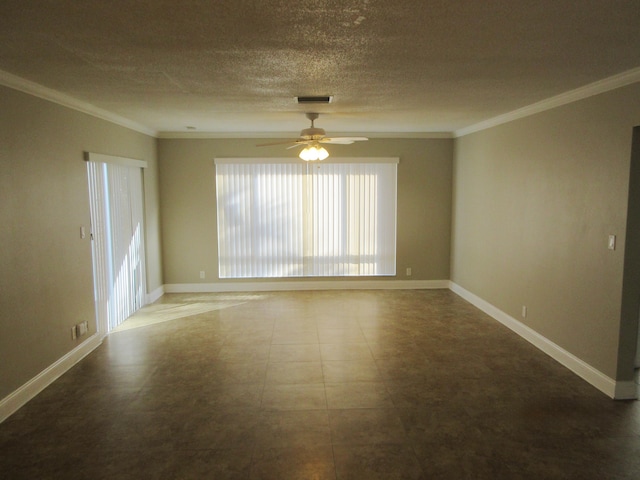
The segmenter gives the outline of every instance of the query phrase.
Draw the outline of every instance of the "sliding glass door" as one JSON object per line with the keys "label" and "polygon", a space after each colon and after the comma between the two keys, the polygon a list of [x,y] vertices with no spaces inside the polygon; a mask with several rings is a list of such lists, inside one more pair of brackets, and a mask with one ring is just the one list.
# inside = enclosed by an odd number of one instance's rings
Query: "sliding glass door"
{"label": "sliding glass door", "polygon": [[88,169],[92,230],[91,228],[94,271],[94,288],[99,332],[106,334],[144,305],[146,290],[144,259],[143,195],[142,170],[136,160],[128,161],[119,157],[89,154]]}

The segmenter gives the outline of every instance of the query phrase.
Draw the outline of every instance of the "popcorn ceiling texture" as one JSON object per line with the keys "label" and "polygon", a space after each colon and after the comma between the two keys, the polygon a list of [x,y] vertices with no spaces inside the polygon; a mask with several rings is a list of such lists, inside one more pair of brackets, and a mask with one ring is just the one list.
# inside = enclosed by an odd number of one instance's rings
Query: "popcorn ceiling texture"
{"label": "popcorn ceiling texture", "polygon": [[201,131],[224,132],[297,131],[305,126],[304,107],[294,104],[295,95],[334,95],[334,104],[315,108],[324,114],[320,125],[333,132],[443,132],[456,130],[639,66],[640,62],[640,9],[637,0],[586,3],[573,0],[543,0],[535,2],[500,0],[494,2],[401,0],[304,1],[264,0],[178,2],[165,0],[107,2],[95,0],[4,0],[0,5],[0,69],[160,131],[184,131],[189,124]]}

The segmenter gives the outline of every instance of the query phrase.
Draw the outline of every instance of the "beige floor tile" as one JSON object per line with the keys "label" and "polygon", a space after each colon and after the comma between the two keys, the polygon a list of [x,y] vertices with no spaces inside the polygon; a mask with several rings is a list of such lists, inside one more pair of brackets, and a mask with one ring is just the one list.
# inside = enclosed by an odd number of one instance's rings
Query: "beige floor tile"
{"label": "beige floor tile", "polygon": [[323,410],[327,408],[326,398],[324,385],[320,384],[298,384],[294,385],[266,385],[263,393],[262,408],[266,410]]}
{"label": "beige floor tile", "polygon": [[318,337],[321,344],[357,343],[365,343],[366,340],[360,328],[359,327],[351,328],[334,328],[318,327]]}
{"label": "beige floor tile", "polygon": [[323,384],[323,374],[321,362],[282,362],[276,363],[270,362],[267,368],[266,379],[265,381],[267,385],[274,384]]}
{"label": "beige floor tile", "polygon": [[263,411],[258,425],[256,429],[256,448],[263,449],[285,447],[310,447],[324,445],[331,445],[331,431],[329,425],[329,418],[327,410],[296,410],[292,411]]}
{"label": "beige floor tile", "polygon": [[325,386],[328,408],[333,409],[379,408],[392,408],[394,405],[388,392],[385,384],[381,382],[351,382],[333,384],[327,383]]}
{"label": "beige floor tile", "polygon": [[320,350],[318,344],[279,344],[277,345],[272,345],[270,350],[269,359],[270,362],[321,362]]}
{"label": "beige floor tile", "polygon": [[228,362],[244,362],[248,363],[259,362],[268,360],[270,348],[270,345],[266,344],[260,344],[256,345],[252,345],[248,346],[244,345],[232,345],[224,346],[219,350],[218,359]]}
{"label": "beige floor tile", "polygon": [[266,449],[254,455],[250,478],[252,480],[274,480],[295,479],[336,480],[336,472],[333,457],[333,452],[331,446],[299,446],[284,448],[272,448]]}
{"label": "beige floor tile", "polygon": [[[385,480],[393,478],[412,480],[422,480],[428,478],[423,472],[422,468],[411,447],[404,445],[385,444],[381,445],[370,445],[360,446],[340,445],[334,446],[334,455],[337,478],[347,480],[358,480],[362,479],[373,480]],[[473,477],[452,477],[456,478],[475,478]],[[431,477],[435,478],[453,478],[451,477]]]}
{"label": "beige floor tile", "polygon": [[314,329],[289,330],[274,331],[272,339],[273,344],[319,344],[317,329],[313,328]]}
{"label": "beige floor tile", "polygon": [[358,409],[329,410],[329,418],[333,445],[366,445],[389,444],[407,444],[409,440],[400,417],[394,408],[362,408]]}
{"label": "beige floor tile", "polygon": [[320,345],[320,350],[323,361],[352,361],[357,360],[372,361],[373,359],[369,345],[365,342],[361,343],[348,343],[326,344]]}
{"label": "beige floor tile", "polygon": [[253,362],[219,361],[211,366],[207,375],[210,380],[207,385],[251,383],[263,383],[266,375],[267,362]]}
{"label": "beige floor tile", "polygon": [[352,360],[350,361],[323,361],[322,365],[324,377],[326,383],[361,382],[378,382],[383,381],[375,362],[370,360]]}

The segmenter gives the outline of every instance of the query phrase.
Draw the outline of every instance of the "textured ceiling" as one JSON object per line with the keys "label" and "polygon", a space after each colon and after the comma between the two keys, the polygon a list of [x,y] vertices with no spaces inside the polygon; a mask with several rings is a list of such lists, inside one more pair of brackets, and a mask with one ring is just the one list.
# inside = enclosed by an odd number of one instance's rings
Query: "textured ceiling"
{"label": "textured ceiling", "polygon": [[[640,0],[434,1],[410,0],[280,0],[186,1],[148,0],[126,1],[80,0],[1,0],[0,5],[0,69],[161,132],[184,131],[191,125],[201,132],[292,132],[308,126],[302,112],[315,109],[323,114],[317,124],[332,132],[450,132],[640,66]],[[309,108],[294,104],[295,95],[334,95],[333,104]]]}

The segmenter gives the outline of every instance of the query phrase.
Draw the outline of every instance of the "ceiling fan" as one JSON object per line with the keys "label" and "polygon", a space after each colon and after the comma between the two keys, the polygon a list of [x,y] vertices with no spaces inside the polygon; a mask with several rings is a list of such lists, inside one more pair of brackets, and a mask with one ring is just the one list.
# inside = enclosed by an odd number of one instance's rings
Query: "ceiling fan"
{"label": "ceiling fan", "polygon": [[315,127],[314,122],[320,115],[317,113],[310,112],[305,114],[307,119],[311,120],[311,127],[301,130],[299,139],[256,145],[259,146],[268,146],[284,144],[293,144],[286,148],[304,147],[299,156],[302,160],[309,161],[322,160],[326,159],[329,155],[328,151],[320,144],[351,144],[357,141],[365,141],[369,139],[365,137],[327,137],[324,129]]}

